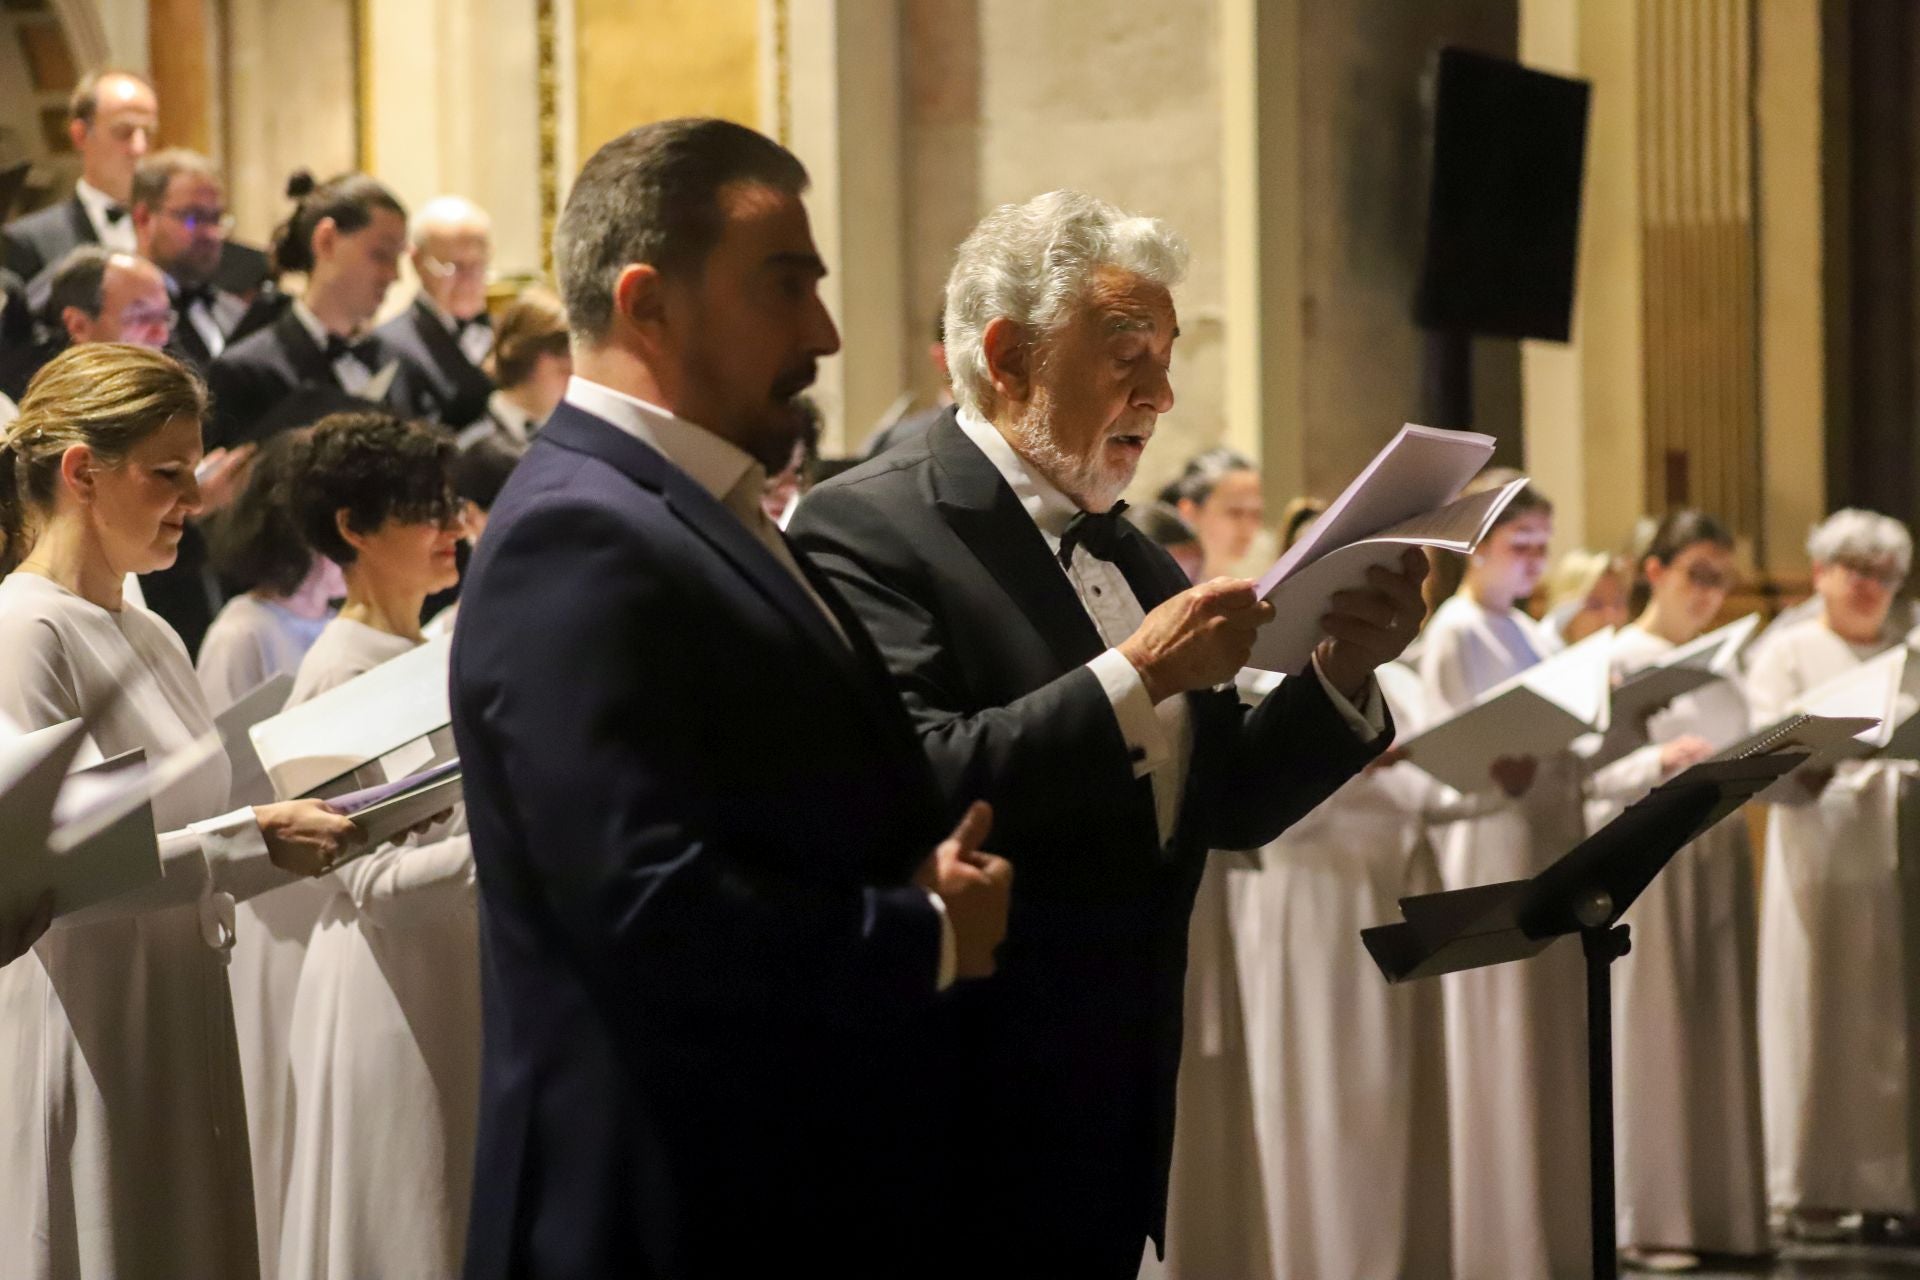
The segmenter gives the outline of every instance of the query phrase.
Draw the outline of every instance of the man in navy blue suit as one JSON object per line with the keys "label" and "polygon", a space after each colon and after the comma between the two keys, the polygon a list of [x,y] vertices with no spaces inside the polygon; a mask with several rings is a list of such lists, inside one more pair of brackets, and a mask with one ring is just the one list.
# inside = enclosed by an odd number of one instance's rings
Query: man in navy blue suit
{"label": "man in navy blue suit", "polygon": [[470,569],[453,651],[452,702],[481,889],[485,1016],[482,1108],[466,1275],[470,1277],[769,1276],[821,1265],[843,1275],[911,1275],[938,1245],[925,1228],[943,1167],[940,1097],[952,1088],[923,1056],[937,993],[952,980],[987,976],[1005,926],[1011,870],[979,848],[991,816],[978,804],[954,822],[878,654],[855,614],[767,520],[758,503],[767,472],[786,463],[800,422],[792,402],[839,340],[816,290],[824,271],[800,199],[807,176],[794,156],[752,131],[716,120],[676,120],[638,128],[602,147],[574,184],[556,234],[556,260],[577,350],[573,385],[499,497]]}

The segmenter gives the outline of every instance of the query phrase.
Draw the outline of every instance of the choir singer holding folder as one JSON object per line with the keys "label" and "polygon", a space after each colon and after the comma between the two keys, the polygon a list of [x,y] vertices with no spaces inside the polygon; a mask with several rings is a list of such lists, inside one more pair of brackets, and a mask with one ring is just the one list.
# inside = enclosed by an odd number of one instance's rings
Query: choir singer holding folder
{"label": "choir singer holding folder", "polygon": [[981,794],[995,805],[997,846],[1019,869],[1012,914],[997,976],[957,999],[941,1050],[946,1068],[967,1085],[943,1098],[962,1158],[942,1205],[950,1212],[940,1262],[956,1273],[1133,1277],[1148,1237],[1162,1241],[1189,915],[1207,849],[1259,847],[1338,788],[1389,742],[1391,727],[1371,671],[1401,653],[1421,622],[1424,557],[1409,552],[1399,573],[1375,569],[1371,587],[1337,597],[1310,674],[1284,682],[1256,711],[1245,709],[1230,684],[1272,611],[1249,582],[1224,579],[1190,587],[1174,560],[1122,519],[1120,497],[1173,394],[1168,373],[1177,328],[1171,291],[1185,271],[1185,244],[1162,223],[1060,190],[991,213],[962,244],[947,286],[945,325],[958,405],[925,434],[813,491],[792,525],[799,543],[851,601],[881,647],[950,804]]}
{"label": "choir singer holding folder", "polygon": [[719,120],[672,120],[635,129],[600,148],[571,189],[554,251],[573,335],[576,378],[501,493],[472,563],[453,642],[452,709],[481,889],[485,1049],[467,1277],[778,1276],[821,1266],[845,1277],[915,1276],[949,1245],[924,1226],[941,1162],[939,1123],[980,1081],[925,1053],[924,1025],[942,985],[990,971],[1007,912],[1007,864],[977,851],[989,815],[974,808],[953,834],[924,756],[861,622],[760,509],[767,469],[786,465],[801,423],[792,401],[840,342],[816,288],[824,271],[800,197],[808,178],[798,159],[765,137]]}

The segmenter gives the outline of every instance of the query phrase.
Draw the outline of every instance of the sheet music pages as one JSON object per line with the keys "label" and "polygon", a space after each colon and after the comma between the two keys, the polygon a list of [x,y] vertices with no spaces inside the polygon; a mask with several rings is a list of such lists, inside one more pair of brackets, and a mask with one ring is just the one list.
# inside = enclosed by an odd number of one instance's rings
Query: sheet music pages
{"label": "sheet music pages", "polygon": [[1564,750],[1582,735],[1605,729],[1608,715],[1609,657],[1612,633],[1608,628],[1490,689],[1469,708],[1409,739],[1402,747],[1407,759],[1440,781],[1466,794],[1495,789],[1490,770],[1495,761],[1504,757],[1541,756]]}

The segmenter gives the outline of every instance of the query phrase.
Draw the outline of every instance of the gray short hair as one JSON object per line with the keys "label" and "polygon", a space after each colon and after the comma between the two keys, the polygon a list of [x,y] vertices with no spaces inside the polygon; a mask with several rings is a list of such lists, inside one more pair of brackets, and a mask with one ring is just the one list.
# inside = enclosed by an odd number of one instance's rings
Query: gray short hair
{"label": "gray short hair", "polygon": [[1806,550],[1815,563],[1830,564],[1843,560],[1876,560],[1890,557],[1896,562],[1899,573],[1904,577],[1911,565],[1913,539],[1905,525],[1890,516],[1857,508],[1847,508],[1833,514],[1810,531]]}
{"label": "gray short hair", "polygon": [[809,184],[802,162],[776,142],[738,124],[712,118],[682,118],[640,126],[606,143],[589,159],[572,188],[554,234],[554,259],[565,307],[575,335],[590,341],[603,339],[611,323],[615,283],[628,265],[647,262],[665,274],[698,273],[721,234],[720,192],[733,183],[755,183],[799,196]]}
{"label": "gray short hair", "polygon": [[1082,298],[1089,279],[1101,267],[1112,266],[1132,272],[1171,289],[1185,276],[1189,254],[1185,241],[1158,219],[1129,214],[1104,201],[1074,191],[1058,190],[992,210],[960,245],[947,285],[944,321],[946,353],[956,400],[984,416],[993,393],[984,350],[984,330],[997,318],[1007,318],[1036,338],[1050,333],[1066,320],[1071,306]]}

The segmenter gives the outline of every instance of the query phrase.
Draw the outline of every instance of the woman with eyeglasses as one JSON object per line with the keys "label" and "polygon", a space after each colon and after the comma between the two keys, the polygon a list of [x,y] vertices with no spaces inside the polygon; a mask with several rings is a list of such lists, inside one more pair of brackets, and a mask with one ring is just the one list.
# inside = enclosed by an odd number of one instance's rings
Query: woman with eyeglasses
{"label": "woman with eyeglasses", "polygon": [[319,873],[360,841],[353,823],[316,800],[233,808],[230,766],[222,751],[200,754],[214,731],[210,711],[179,639],[162,619],[122,596],[126,577],[171,563],[186,519],[198,509],[204,387],[173,358],[133,346],[98,342],[62,352],[33,380],[15,423],[0,434],[0,717],[32,731],[86,716],[93,745],[108,759],[139,749],[153,766],[171,760],[151,807],[158,834],[159,878],[139,890],[58,919],[29,955],[0,970],[0,1274],[39,1277],[252,1276],[257,1262],[246,1121],[224,951],[234,942],[234,903]]}
{"label": "woman with eyeglasses", "polygon": [[305,273],[305,289],[274,322],[225,348],[207,371],[214,404],[209,439],[221,446],[260,441],[281,430],[309,424],[331,410],[382,407],[410,415],[427,407],[426,391],[393,344],[368,328],[396,279],[407,240],[407,214],[399,199],[373,178],[352,172],[317,185],[304,170],[290,178],[287,194],[298,201],[293,215],[277,234],[272,255],[276,272]]}
{"label": "woman with eyeglasses", "polygon": [[[1614,968],[1618,1234],[1631,1260],[1658,1270],[1692,1269],[1703,1253],[1758,1256],[1768,1250],[1755,1009],[1756,903],[1751,844],[1743,821],[1722,822],[1679,851],[1625,916],[1632,933],[1632,958]],[[1732,536],[1715,518],[1698,511],[1681,509],[1661,519],[1641,559],[1629,602],[1638,614],[1614,636],[1611,664],[1616,680],[1648,667],[1713,627],[1737,579]],[[1746,735],[1751,718],[1740,686],[1722,680],[1680,697],[1648,720],[1649,746],[1601,770],[1591,781],[1588,827],[1598,830],[1663,780]]]}
{"label": "woman with eyeglasses", "polygon": [[[1870,758],[1791,778],[1769,813],[1760,933],[1759,1018],[1769,1200],[1795,1234],[1814,1239],[1853,1234],[1912,1236],[1916,1225],[1915,1157],[1920,1157],[1920,1052],[1913,1001],[1920,984],[1920,930],[1911,907],[1918,842],[1909,832],[1919,804],[1913,761]],[[1912,541],[1906,526],[1885,515],[1848,508],[1815,527],[1807,545],[1820,612],[1772,633],[1755,659],[1747,682],[1756,724],[1770,723],[1802,694],[1905,642],[1887,620],[1911,565]],[[1909,660],[1908,688],[1920,673]]]}
{"label": "woman with eyeglasses", "polygon": [[[464,1242],[478,1106],[480,1031],[477,902],[471,847],[462,813],[415,841],[390,844],[339,867],[325,882],[332,889],[314,924],[293,1005],[288,1053],[293,1104],[277,1272],[281,1279],[457,1275]],[[453,483],[454,444],[435,428],[374,413],[330,415],[312,428],[295,491],[295,513],[313,551],[341,565],[348,583],[345,604],[303,659],[289,703],[296,706],[424,643],[419,620],[424,599],[454,583],[462,521]]]}

